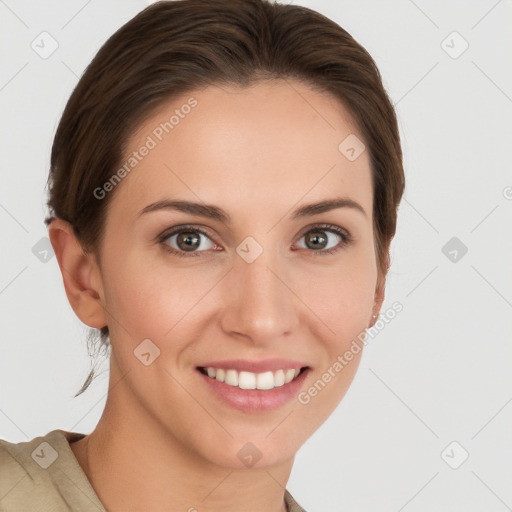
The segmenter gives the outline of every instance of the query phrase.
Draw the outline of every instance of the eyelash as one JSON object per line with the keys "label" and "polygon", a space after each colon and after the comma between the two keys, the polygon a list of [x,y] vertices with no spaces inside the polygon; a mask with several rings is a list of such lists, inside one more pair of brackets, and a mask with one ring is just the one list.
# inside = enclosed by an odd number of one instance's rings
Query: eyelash
{"label": "eyelash", "polygon": [[[348,246],[353,242],[353,238],[348,231],[335,225],[329,224],[321,224],[312,227],[303,233],[299,239],[311,232],[316,230],[323,231],[327,231],[339,235],[342,239],[341,245],[339,244],[334,248],[315,251],[310,249],[310,251],[314,256],[325,255],[331,255]],[[192,232],[199,233],[211,240],[211,238],[204,230],[192,225],[185,225],[162,233],[158,238],[158,242],[163,245],[165,251],[180,257],[196,257],[207,251],[201,251],[191,252],[179,251],[171,247],[165,243],[171,236],[179,234],[183,232]]]}

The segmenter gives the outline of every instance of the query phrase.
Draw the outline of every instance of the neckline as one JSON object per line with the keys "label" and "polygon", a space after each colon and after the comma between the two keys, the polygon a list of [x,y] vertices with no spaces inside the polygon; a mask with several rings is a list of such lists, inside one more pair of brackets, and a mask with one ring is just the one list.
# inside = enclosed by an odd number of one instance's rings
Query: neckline
{"label": "neckline", "polygon": [[[59,451],[59,456],[55,462],[60,464],[58,466],[52,465],[48,468],[53,474],[64,473],[68,479],[72,481],[77,487],[95,506],[101,512],[107,512],[105,508],[87,476],[80,465],[70,445],[86,436],[86,434],[78,432],[56,429],[43,436],[48,439],[49,444],[57,447],[57,451]],[[64,471],[61,467],[61,463],[69,465]]]}
{"label": "neckline", "polygon": [[[63,438],[65,451],[72,461],[74,473],[77,478],[73,480],[78,484],[81,480],[88,487],[89,491],[92,496],[88,496],[91,500],[96,501],[96,506],[99,508],[100,512],[107,512],[100,500],[87,476],[71,448],[71,444],[84,438],[88,434],[72,431],[68,431],[61,429],[57,429],[46,434],[51,437],[56,436]],[[285,490],[284,498],[286,508],[288,512],[293,509],[291,507],[296,506],[296,503],[292,496],[286,488]]]}

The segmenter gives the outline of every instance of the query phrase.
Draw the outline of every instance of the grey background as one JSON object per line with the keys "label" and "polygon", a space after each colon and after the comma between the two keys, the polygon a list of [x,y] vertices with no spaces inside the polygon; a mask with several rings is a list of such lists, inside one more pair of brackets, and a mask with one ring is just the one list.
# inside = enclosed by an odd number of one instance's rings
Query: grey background
{"label": "grey background", "polygon": [[[366,347],[356,379],[336,411],[300,450],[287,488],[308,512],[373,511],[512,511],[512,379],[511,364],[512,250],[510,228],[512,217],[512,67],[512,1],[313,0],[294,2],[314,8],[334,19],[367,48],[377,62],[398,114],[404,152],[407,186],[400,210],[383,312],[398,300],[404,308]],[[103,410],[108,382],[108,365],[83,396],[72,398],[83,382],[90,365],[85,344],[86,327],[77,319],[68,303],[55,256],[44,262],[46,182],[52,138],[63,108],[81,73],[105,39],[149,3],[141,1],[0,1],[0,105],[2,120],[0,128],[0,258],[0,438],[20,442],[59,428],[87,433],[93,430]],[[30,45],[41,44],[44,30],[59,44],[55,52],[43,59]],[[52,39],[45,39],[44,51],[51,49]],[[456,469],[463,459],[464,449],[470,456]],[[470,45],[461,55],[465,40]]]}

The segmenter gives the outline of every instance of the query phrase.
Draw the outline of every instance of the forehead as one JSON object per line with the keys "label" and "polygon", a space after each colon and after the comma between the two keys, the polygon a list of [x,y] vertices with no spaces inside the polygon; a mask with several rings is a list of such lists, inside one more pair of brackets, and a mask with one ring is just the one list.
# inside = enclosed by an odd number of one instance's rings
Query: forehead
{"label": "forehead", "polygon": [[336,195],[347,195],[365,205],[365,209],[371,210],[372,194],[371,175],[368,152],[364,151],[351,162],[340,149],[340,144],[349,137],[362,138],[350,114],[340,102],[327,93],[320,93],[297,81],[275,80],[263,82],[244,88],[233,86],[212,86],[185,94],[164,104],[136,130],[128,142],[125,161],[136,159],[120,184],[114,201],[127,213],[133,214],[150,202],[176,197],[226,205],[234,209],[254,207],[259,210],[278,204],[294,205],[304,197],[304,202]]}

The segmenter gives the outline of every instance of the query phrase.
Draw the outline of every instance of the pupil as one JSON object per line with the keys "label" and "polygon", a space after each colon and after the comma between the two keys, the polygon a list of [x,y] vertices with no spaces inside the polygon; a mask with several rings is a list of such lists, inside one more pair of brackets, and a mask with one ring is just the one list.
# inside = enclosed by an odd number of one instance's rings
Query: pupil
{"label": "pupil", "polygon": [[183,232],[178,235],[178,243],[181,247],[182,242],[185,251],[192,251],[200,245],[200,241],[198,236],[190,233],[191,232]]}
{"label": "pupil", "polygon": [[310,246],[310,242],[312,242],[311,248],[317,248],[320,246],[323,248],[327,242],[327,237],[323,235],[322,234],[318,235],[319,232],[316,232],[318,234],[312,234],[315,233],[315,232],[311,232],[307,238],[307,244],[309,248]]}

